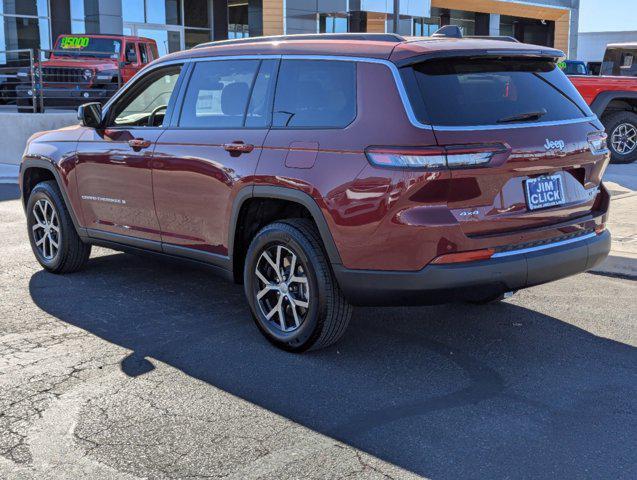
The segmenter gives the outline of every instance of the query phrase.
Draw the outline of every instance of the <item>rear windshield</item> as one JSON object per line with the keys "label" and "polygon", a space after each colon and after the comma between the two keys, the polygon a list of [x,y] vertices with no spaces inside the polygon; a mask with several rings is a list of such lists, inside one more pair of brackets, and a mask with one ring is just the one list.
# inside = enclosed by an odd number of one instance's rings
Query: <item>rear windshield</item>
{"label": "rear windshield", "polygon": [[108,58],[118,58],[121,48],[121,41],[117,39],[101,38],[97,38],[85,36],[61,36],[57,42],[55,47],[54,56],[59,57],[85,57]]}
{"label": "rear windshield", "polygon": [[572,84],[554,62],[545,60],[472,58],[462,59],[455,58],[422,62],[413,66],[413,78],[406,82],[416,114],[421,122],[444,126],[466,126],[512,124],[566,120],[583,118],[593,114]]}

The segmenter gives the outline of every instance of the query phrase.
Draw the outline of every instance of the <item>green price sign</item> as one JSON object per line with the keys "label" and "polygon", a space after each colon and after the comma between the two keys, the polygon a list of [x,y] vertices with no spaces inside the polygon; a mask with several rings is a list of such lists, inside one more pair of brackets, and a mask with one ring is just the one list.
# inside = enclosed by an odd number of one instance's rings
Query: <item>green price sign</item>
{"label": "green price sign", "polygon": [[63,37],[60,42],[60,48],[65,49],[81,49],[86,48],[89,44],[89,37]]}

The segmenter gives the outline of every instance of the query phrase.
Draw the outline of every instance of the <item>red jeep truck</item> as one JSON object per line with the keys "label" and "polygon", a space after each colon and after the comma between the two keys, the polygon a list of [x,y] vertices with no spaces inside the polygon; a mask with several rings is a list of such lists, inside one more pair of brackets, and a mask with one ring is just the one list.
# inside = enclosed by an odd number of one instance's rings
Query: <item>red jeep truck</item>
{"label": "red jeep truck", "polygon": [[608,137],[608,142],[611,152],[611,162],[616,163],[631,163],[637,159],[637,64],[634,60],[637,55],[637,43],[608,44],[601,68],[601,76],[573,76],[569,77],[594,112],[598,115],[605,127]]}
{"label": "red jeep truck", "polygon": [[611,163],[630,163],[637,160],[637,77],[601,76],[569,76],[570,79],[592,110],[601,120],[608,135],[608,145],[611,152]]}
{"label": "red jeep truck", "polygon": [[[32,80],[30,69],[26,68],[17,73],[22,82],[17,88],[17,101],[19,112],[33,112],[33,95],[42,95],[43,106],[76,108],[81,104],[91,101],[106,102],[121,85],[125,83],[147,64],[159,57],[156,42],[150,38],[116,35],[81,34],[83,35],[60,35],[57,39],[48,59],[34,65],[34,77]],[[36,101],[37,111],[41,105]]]}

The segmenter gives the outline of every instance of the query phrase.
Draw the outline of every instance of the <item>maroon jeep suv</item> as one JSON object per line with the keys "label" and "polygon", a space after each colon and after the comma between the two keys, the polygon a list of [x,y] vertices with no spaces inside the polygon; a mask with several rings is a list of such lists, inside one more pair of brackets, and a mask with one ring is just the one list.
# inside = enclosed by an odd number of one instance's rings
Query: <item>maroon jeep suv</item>
{"label": "maroon jeep suv", "polygon": [[139,72],[107,105],[86,104],[77,111],[82,125],[34,135],[28,142],[21,169],[21,186],[31,244],[38,262],[51,273],[69,273],[85,266],[93,244],[126,251],[144,251],[206,265],[243,286],[256,324],[269,341],[286,350],[299,351],[331,345],[344,334],[354,305],[400,305],[466,301],[478,304],[502,299],[508,293],[582,272],[598,264],[609,254],[610,236],[605,226],[610,198],[600,179],[610,159],[603,126],[556,64],[564,53],[554,49],[487,39],[419,38],[367,34],[276,38],[219,43],[165,56]]}

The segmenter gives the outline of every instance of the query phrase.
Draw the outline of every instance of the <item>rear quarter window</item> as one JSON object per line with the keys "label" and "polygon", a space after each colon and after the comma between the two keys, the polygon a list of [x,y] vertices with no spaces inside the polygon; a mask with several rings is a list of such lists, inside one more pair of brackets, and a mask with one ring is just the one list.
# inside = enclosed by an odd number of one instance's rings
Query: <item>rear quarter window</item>
{"label": "rear quarter window", "polygon": [[413,76],[406,84],[412,103],[416,103],[414,110],[421,122],[444,126],[472,126],[525,123],[515,118],[537,112],[537,117],[530,119],[540,122],[566,120],[584,118],[592,114],[589,108],[573,85],[553,61],[541,60],[515,59],[461,59],[455,58],[422,62],[410,68]]}
{"label": "rear quarter window", "polygon": [[273,126],[280,128],[344,128],[356,118],[356,66],[355,62],[320,60],[283,60],[280,67],[274,103]]}

